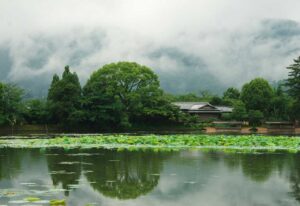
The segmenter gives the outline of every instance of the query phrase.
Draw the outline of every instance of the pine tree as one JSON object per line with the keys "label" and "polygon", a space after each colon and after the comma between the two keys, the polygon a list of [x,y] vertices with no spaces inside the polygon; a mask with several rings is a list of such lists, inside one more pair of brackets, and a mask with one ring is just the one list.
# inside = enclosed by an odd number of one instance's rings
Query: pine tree
{"label": "pine tree", "polygon": [[60,80],[58,75],[56,74],[54,74],[50,87],[48,91],[48,95],[47,99],[50,100],[52,100],[54,97],[54,92],[56,91],[56,87],[58,83]]}
{"label": "pine tree", "polygon": [[295,98],[298,102],[299,104],[300,102],[300,55],[298,58],[294,60],[294,64],[293,64],[286,68],[289,70],[290,70],[289,73],[288,78],[286,82],[286,86],[288,87],[288,91],[290,95],[291,96]]}
{"label": "pine tree", "polygon": [[70,122],[75,122],[74,118],[74,114],[80,109],[81,103],[80,105],[81,99],[81,88],[79,80],[77,75],[75,72],[73,73],[70,72],[69,66],[66,66],[62,75],[61,79],[56,75],[54,75],[48,94],[48,106],[51,117],[53,123],[58,123],[64,125],[69,125]]}
{"label": "pine tree", "polygon": [[288,88],[288,92],[290,96],[294,99],[291,115],[294,119],[300,119],[300,55],[298,58],[294,60],[294,64],[293,64],[286,68],[290,71],[289,72],[288,78],[286,81],[286,85]]}

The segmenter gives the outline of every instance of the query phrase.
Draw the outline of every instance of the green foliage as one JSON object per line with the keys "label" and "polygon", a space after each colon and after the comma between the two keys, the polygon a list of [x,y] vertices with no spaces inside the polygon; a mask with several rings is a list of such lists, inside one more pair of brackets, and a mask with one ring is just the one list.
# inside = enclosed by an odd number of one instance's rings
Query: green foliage
{"label": "green foliage", "polygon": [[254,110],[258,110],[264,113],[265,117],[269,115],[270,103],[272,98],[274,94],[272,89],[268,82],[264,79],[260,78],[256,78],[243,86],[241,94],[241,99],[245,104],[247,111]]}
{"label": "green foliage", "polygon": [[250,126],[253,126],[254,127],[262,125],[262,122],[264,118],[264,116],[262,112],[258,110],[250,110],[248,114],[249,122]]}
{"label": "green foliage", "polygon": [[286,85],[288,88],[288,92],[291,97],[295,100],[293,106],[294,113],[293,114],[294,118],[299,120],[300,118],[300,111],[299,107],[300,103],[300,56],[296,59],[295,59],[293,64],[286,68],[289,70],[288,80],[287,78],[285,86]]}
{"label": "green foliage", "polygon": [[223,94],[223,99],[233,99],[238,100],[240,97],[240,91],[238,89],[231,87],[227,89]]}
{"label": "green foliage", "polygon": [[62,200],[50,200],[50,206],[65,206],[66,205],[66,201],[64,199]]}
{"label": "green foliage", "polygon": [[32,202],[36,202],[42,200],[40,198],[36,197],[27,197],[23,200],[25,201]]}
{"label": "green foliage", "polygon": [[47,123],[48,117],[46,101],[41,99],[31,99],[33,100],[29,100],[24,103],[25,104],[24,115],[25,121],[30,124],[43,124]]}
{"label": "green foliage", "polygon": [[218,96],[213,96],[209,101],[209,103],[215,106],[232,106],[235,100],[233,99],[225,99]]}
{"label": "green foliage", "polygon": [[199,102],[203,101],[203,98],[196,95],[197,94],[191,93],[186,93],[188,94],[174,95],[169,95],[172,97],[170,97],[173,102]]}
{"label": "green foliage", "polygon": [[43,124],[48,123],[65,125],[70,128],[80,124],[87,128],[112,130],[126,128],[136,128],[148,125],[154,126],[167,125],[181,125],[200,128],[204,125],[197,117],[182,113],[177,107],[170,102],[209,102],[213,105],[234,107],[233,113],[224,115],[223,120],[236,120],[241,121],[248,120],[255,125],[259,125],[263,119],[273,121],[289,121],[293,119],[300,119],[300,56],[288,67],[289,77],[284,85],[288,90],[287,94],[283,85],[277,83],[278,87],[274,90],[267,81],[261,78],[257,78],[244,85],[240,94],[238,89],[231,87],[224,92],[223,97],[215,96],[206,90],[199,95],[191,93],[180,95],[165,94],[161,88],[157,75],[149,68],[133,62],[119,62],[106,65],[97,71],[93,73],[82,90],[77,74],[70,72],[69,66],[66,66],[61,78],[55,74],[48,92],[47,101],[41,100],[29,100],[22,102],[23,90],[13,85],[0,83],[0,125],[14,125],[18,123]]}
{"label": "green foliage", "polygon": [[298,58],[294,60],[294,64],[292,64],[288,67],[287,68],[289,71],[289,77],[286,81],[286,85],[289,89],[288,90],[289,94],[296,99],[300,100],[300,55]]}
{"label": "green foliage", "polygon": [[22,100],[23,90],[16,86],[11,84],[5,84],[0,82],[0,125],[14,125],[21,121],[22,119],[22,113],[23,109]]}
{"label": "green foliage", "polygon": [[246,121],[248,119],[248,115],[245,105],[242,101],[236,101],[234,104],[233,111],[231,115],[234,120],[241,121]]}
{"label": "green foliage", "polygon": [[60,137],[48,139],[14,140],[0,140],[0,146],[19,148],[27,147],[32,148],[50,147],[73,148],[75,147],[90,148],[106,147],[111,148],[121,148],[134,146],[137,147],[150,147],[175,148],[194,147],[219,148],[223,149],[227,148],[244,149],[277,149],[300,150],[300,138],[291,138],[287,136],[273,136],[239,135],[167,135],[165,136],[155,135],[133,136],[125,135],[104,135],[100,136],[84,136],[76,138],[64,137]]}
{"label": "green foliage", "polygon": [[100,127],[113,125],[117,127],[129,127],[134,123],[147,120],[149,121],[153,120],[158,121],[165,119],[175,120],[178,114],[178,109],[172,105],[170,101],[160,88],[160,84],[157,75],[152,72],[151,69],[133,62],[121,62],[105,65],[97,71],[93,73],[85,86],[83,90],[84,102],[84,108],[90,122],[93,124],[99,125]]}
{"label": "green foliage", "polygon": [[269,113],[270,111],[269,120],[279,121],[288,120],[289,120],[289,111],[292,105],[292,99],[286,95],[282,89],[281,85],[279,85],[275,90],[274,95],[270,102],[270,108]]}
{"label": "green foliage", "polygon": [[222,98],[218,97],[219,96],[214,96],[210,101],[209,103],[213,105],[218,106],[223,105],[223,102]]}
{"label": "green foliage", "polygon": [[232,114],[230,113],[224,113],[223,115],[222,113],[221,119],[224,121],[229,121],[233,120]]}
{"label": "green foliage", "polygon": [[206,90],[200,90],[200,96],[203,100],[207,100],[208,101],[209,100],[214,96],[210,91]]}
{"label": "green foliage", "polygon": [[197,115],[193,115],[181,112],[178,117],[178,123],[179,123],[187,127],[198,129],[200,130],[204,128],[204,127],[207,123],[202,121]]}
{"label": "green foliage", "polygon": [[49,112],[50,116],[50,120],[55,123],[58,122],[61,124],[68,125],[71,123],[78,121],[75,119],[73,119],[74,113],[81,109],[81,88],[80,83],[78,77],[76,73],[71,73],[68,66],[66,66],[61,79],[55,74],[48,92],[47,105]]}

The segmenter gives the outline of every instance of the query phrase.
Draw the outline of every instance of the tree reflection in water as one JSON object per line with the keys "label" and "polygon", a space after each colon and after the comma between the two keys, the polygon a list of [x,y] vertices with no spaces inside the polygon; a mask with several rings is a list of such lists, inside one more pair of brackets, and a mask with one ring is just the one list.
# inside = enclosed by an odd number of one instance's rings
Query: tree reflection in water
{"label": "tree reflection in water", "polygon": [[169,153],[156,152],[147,150],[148,151],[139,151],[131,152],[127,150],[123,151],[97,149],[93,149],[84,151],[76,150],[66,151],[62,149],[52,149],[47,151],[47,162],[49,171],[54,185],[56,186],[62,183],[62,188],[66,190],[65,195],[68,195],[71,188],[78,183],[81,173],[83,173],[94,189],[104,195],[109,197],[121,199],[133,199],[146,194],[153,190],[158,183],[160,172],[162,168],[162,160],[167,157]]}
{"label": "tree reflection in water", "polygon": [[[78,150],[48,149],[42,153],[40,150],[24,149],[14,149],[2,148],[0,152],[0,182],[7,187],[16,180],[21,181],[29,181],[26,178],[28,173],[43,166],[43,162],[46,158],[48,168],[54,186],[61,185],[65,190],[65,195],[68,195],[70,190],[77,186],[81,187],[79,179],[88,180],[91,187],[96,191],[108,197],[120,199],[134,199],[142,195],[145,195],[152,191],[158,184],[163,166],[163,161],[171,156],[175,157],[173,152],[155,152],[151,150],[129,152],[128,150],[123,151],[99,149]],[[180,169],[187,162],[191,167],[199,165],[205,170],[212,167],[219,166],[221,170],[225,165],[229,170],[224,173],[237,171],[245,177],[260,184],[276,178],[280,178],[285,181],[289,182],[290,188],[289,195],[300,202],[300,153],[295,154],[281,151],[270,153],[241,153],[235,152],[231,153],[219,151],[209,152],[198,151],[202,155],[194,156],[192,152],[188,155],[190,151],[175,152],[176,156],[185,157],[179,161],[172,161],[168,162],[169,166]],[[183,172],[181,178],[185,179],[189,179],[189,172]],[[33,168],[27,165],[35,164],[35,162],[40,162]],[[203,178],[207,178],[207,174],[202,172]],[[196,161],[190,161],[197,157]],[[45,155],[45,159],[40,157]]]}
{"label": "tree reflection in water", "polygon": [[264,182],[268,180],[272,176],[272,172],[276,171],[280,173],[283,171],[284,163],[286,158],[286,154],[280,154],[280,155],[269,153],[231,153],[233,154],[220,153],[223,158],[225,164],[229,169],[233,170],[241,168],[244,176],[248,177],[252,180],[258,182]]}
{"label": "tree reflection in water", "polygon": [[3,148],[1,149],[0,150],[0,180],[5,179],[13,179],[20,173],[21,163],[24,151],[20,150],[13,149],[9,148]]}
{"label": "tree reflection in water", "polygon": [[276,163],[278,162],[274,162],[272,156],[270,155],[257,155],[245,154],[240,156],[241,160],[242,172],[243,170],[244,175],[248,177],[252,180],[259,182],[263,182],[268,180],[271,175],[273,170],[276,168]]}
{"label": "tree reflection in water", "polygon": [[78,153],[78,150],[72,150],[66,151],[62,149],[50,149],[52,150],[47,150],[47,155],[46,153],[47,159],[48,169],[50,173],[54,187],[60,184],[61,183],[63,189],[65,189],[65,195],[68,196],[69,192],[72,188],[76,188],[76,186],[78,183],[81,173],[81,157],[76,155],[71,155]]}
{"label": "tree reflection in water", "polygon": [[157,152],[143,151],[132,152],[128,151],[118,152],[114,150],[105,150],[102,156],[95,157],[91,156],[87,156],[83,158],[84,162],[89,164],[83,164],[83,168],[87,171],[85,175],[90,182],[93,188],[106,196],[121,199],[133,199],[146,194],[153,190],[158,183],[159,179],[159,175],[162,168],[162,160],[168,155]]}
{"label": "tree reflection in water", "polygon": [[291,191],[288,193],[292,196],[300,203],[300,153],[295,154],[281,151],[278,151],[274,153],[240,154],[236,153],[228,154],[220,152],[220,156],[223,156],[224,161],[225,165],[232,170],[237,169],[241,167],[244,175],[250,178],[251,180],[262,183],[268,180],[272,175],[272,173],[277,172],[279,176],[287,178],[290,184]]}
{"label": "tree reflection in water", "polygon": [[290,157],[290,161],[292,158],[292,160],[290,164],[290,172],[289,179],[291,183],[291,190],[292,190],[290,194],[299,202],[300,202],[300,153],[296,153],[298,154],[293,155],[291,159]]}

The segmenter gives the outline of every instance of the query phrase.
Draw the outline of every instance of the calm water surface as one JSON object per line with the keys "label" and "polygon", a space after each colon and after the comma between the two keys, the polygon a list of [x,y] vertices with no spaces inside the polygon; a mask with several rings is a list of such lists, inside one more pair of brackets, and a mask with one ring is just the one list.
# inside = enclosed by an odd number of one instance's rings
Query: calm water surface
{"label": "calm water surface", "polygon": [[124,151],[97,149],[80,150],[46,149],[0,149],[0,205],[30,205],[22,201],[28,197],[39,197],[42,201],[38,203],[29,203],[33,205],[49,205],[46,200],[57,199],[65,199],[68,205],[76,206],[93,205],[122,205],[151,206],[155,205],[174,206],[180,205],[229,206],[251,205],[256,206],[275,205],[300,205],[300,154],[293,154],[282,152],[249,154],[199,151],[159,152],[149,150],[143,151]]}

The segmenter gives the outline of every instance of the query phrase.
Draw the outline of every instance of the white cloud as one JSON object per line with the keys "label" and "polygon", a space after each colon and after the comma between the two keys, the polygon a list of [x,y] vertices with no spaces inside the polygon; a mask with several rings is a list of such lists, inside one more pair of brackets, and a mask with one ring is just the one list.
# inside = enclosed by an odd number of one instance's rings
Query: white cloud
{"label": "white cloud", "polygon": [[[71,0],[33,0],[21,1],[1,0],[0,5],[0,45],[8,46],[12,64],[10,69],[9,78],[13,81],[31,80],[35,77],[44,77],[62,70],[65,64],[69,64],[76,70],[83,80],[87,79],[90,73],[104,64],[114,61],[125,60],[136,61],[154,68],[161,76],[162,83],[168,88],[173,87],[168,75],[182,78],[179,89],[175,88],[171,90],[182,92],[192,90],[196,87],[210,87],[202,83],[203,75],[209,74],[212,80],[226,86],[238,86],[256,76],[260,76],[273,80],[279,80],[285,77],[287,72],[284,68],[300,53],[300,25],[300,15],[298,11],[300,0],[257,0],[249,1],[227,0],[191,0],[187,1],[177,0],[91,0],[87,1]],[[175,55],[163,53],[153,58],[153,54],[166,50],[176,50]],[[194,88],[189,87],[193,78],[199,79]]]}

